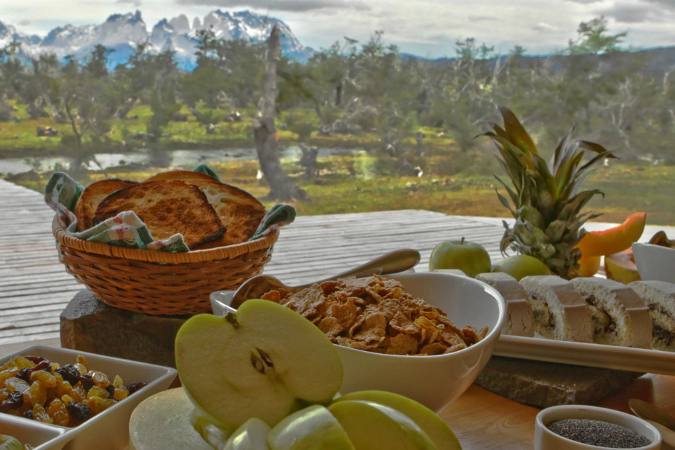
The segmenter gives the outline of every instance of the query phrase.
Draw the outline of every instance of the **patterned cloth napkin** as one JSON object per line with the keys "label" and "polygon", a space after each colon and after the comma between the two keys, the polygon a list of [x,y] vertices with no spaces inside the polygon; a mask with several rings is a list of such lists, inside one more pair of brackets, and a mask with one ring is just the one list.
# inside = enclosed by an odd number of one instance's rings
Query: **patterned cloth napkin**
{"label": "patterned cloth napkin", "polygon": [[[180,233],[175,234],[164,240],[154,240],[149,230],[143,221],[132,211],[124,211],[93,226],[81,232],[77,232],[77,219],[74,212],[76,203],[84,189],[82,185],[65,173],[56,172],[51,177],[45,190],[45,201],[57,214],[57,219],[68,235],[85,240],[106,243],[112,245],[143,249],[157,250],[176,253],[185,252],[190,250]],[[295,218],[295,209],[288,205],[274,205],[265,215],[258,229],[250,240],[256,239],[260,237],[273,226],[281,226],[292,222]],[[194,170],[218,178],[217,176],[207,165],[200,165]]]}

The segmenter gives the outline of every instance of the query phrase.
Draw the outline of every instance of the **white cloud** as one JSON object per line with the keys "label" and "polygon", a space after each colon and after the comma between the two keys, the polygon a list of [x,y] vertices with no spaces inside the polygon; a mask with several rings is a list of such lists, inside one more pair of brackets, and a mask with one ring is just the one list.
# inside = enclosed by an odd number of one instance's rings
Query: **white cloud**
{"label": "white cloud", "polygon": [[533,26],[532,28],[537,31],[553,31],[557,30],[557,27],[548,23],[544,22],[539,22],[534,25]]}

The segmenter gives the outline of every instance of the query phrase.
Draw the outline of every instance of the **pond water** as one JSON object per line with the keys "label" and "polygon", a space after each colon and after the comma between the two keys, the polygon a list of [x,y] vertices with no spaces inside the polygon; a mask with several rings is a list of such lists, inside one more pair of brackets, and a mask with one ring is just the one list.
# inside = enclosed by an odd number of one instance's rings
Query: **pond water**
{"label": "pond water", "polygon": [[[189,168],[203,163],[220,162],[231,160],[253,160],[257,158],[255,148],[230,148],[228,149],[180,150],[166,150],[160,151],[146,149],[124,153],[96,153],[87,158],[82,165],[91,170],[98,170],[134,164],[138,164],[156,167],[162,167],[177,166]],[[16,174],[34,170],[40,172],[58,169],[65,170],[73,163],[77,163],[77,157],[46,156],[44,157],[14,158],[0,159],[0,174]],[[321,148],[317,156],[322,157],[334,155],[355,155],[365,152],[360,149],[336,148]],[[298,160],[302,154],[299,146],[289,146],[281,150],[281,158],[285,160]]]}

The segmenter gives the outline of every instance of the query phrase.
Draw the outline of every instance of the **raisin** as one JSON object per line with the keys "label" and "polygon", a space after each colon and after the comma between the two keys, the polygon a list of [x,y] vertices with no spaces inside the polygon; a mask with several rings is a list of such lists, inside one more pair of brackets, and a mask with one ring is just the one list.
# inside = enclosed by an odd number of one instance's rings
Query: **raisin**
{"label": "raisin", "polygon": [[50,362],[44,359],[36,363],[37,364],[32,368],[26,368],[20,369],[16,376],[21,379],[25,381],[30,382],[32,373],[38,371],[47,371],[50,366]]}
{"label": "raisin", "polygon": [[145,388],[146,383],[142,382],[138,382],[140,383],[135,383],[127,385],[127,389],[129,394],[130,395],[143,388],[144,386]]}
{"label": "raisin", "polygon": [[108,385],[106,389],[109,394],[111,397],[113,396],[115,391],[115,387],[111,384],[112,385]]}
{"label": "raisin", "polygon": [[7,411],[21,407],[23,403],[23,396],[22,392],[17,391],[10,393],[8,397],[0,404],[0,411]]}
{"label": "raisin", "polygon": [[35,367],[30,370],[34,371],[38,371],[41,370],[48,371],[48,370],[50,367],[50,362],[46,360],[44,360],[38,363],[37,363]]}
{"label": "raisin", "polygon": [[29,419],[33,419],[33,412],[30,408],[29,410],[26,410],[23,414],[24,417]]}
{"label": "raisin", "polygon": [[67,409],[68,413],[78,421],[85,421],[91,417],[92,415],[90,408],[86,404],[82,403],[71,403],[67,405]]}
{"label": "raisin", "polygon": [[63,379],[69,382],[73,386],[79,381],[80,377],[80,373],[74,365],[70,364],[71,365],[66,365],[56,370],[57,373],[60,374]]}
{"label": "raisin", "polygon": [[90,389],[94,386],[94,382],[91,376],[89,375],[80,375],[79,380],[86,391]]}
{"label": "raisin", "polygon": [[25,356],[25,360],[26,359],[32,362],[37,365],[43,361],[48,361],[44,358],[39,356]]}
{"label": "raisin", "polygon": [[32,372],[32,369],[24,368],[19,370],[19,371],[16,375],[16,377],[28,382],[30,381],[30,376]]}

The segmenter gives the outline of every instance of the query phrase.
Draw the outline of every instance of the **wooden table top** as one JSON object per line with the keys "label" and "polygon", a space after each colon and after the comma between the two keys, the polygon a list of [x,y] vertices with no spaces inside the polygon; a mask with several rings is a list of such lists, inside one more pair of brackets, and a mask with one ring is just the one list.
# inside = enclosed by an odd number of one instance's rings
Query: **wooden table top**
{"label": "wooden table top", "polygon": [[[539,409],[521,404],[490,392],[476,385],[472,385],[458,400],[447,405],[440,413],[455,432],[465,450],[520,450],[533,448],[534,421]],[[630,412],[627,406],[627,401],[632,398],[639,398],[653,403],[668,410],[675,416],[675,376],[657,375],[649,374],[639,378],[625,389],[603,401],[600,406]],[[32,343],[16,343],[0,345],[0,357],[17,351]],[[58,346],[58,339],[41,340],[35,343]]]}
{"label": "wooden table top", "polygon": [[[484,245],[495,260],[499,259],[498,243],[503,231],[500,220],[452,216],[428,211],[407,210],[301,217],[292,225],[284,229],[266,271],[292,284],[305,282],[333,274],[387,251],[405,247],[420,249],[423,262],[416,268],[424,270],[432,247],[441,240],[465,237]],[[0,357],[34,343],[58,345],[59,313],[81,287],[65,270],[58,260],[50,227],[53,212],[45,205],[39,193],[0,180],[0,224],[5,232],[0,238]],[[474,385],[456,401],[444,408],[441,415],[454,429],[465,449],[495,449],[509,450],[532,448],[534,420],[538,410],[501,397]],[[647,375],[637,380],[625,390],[603,402],[604,406],[625,410],[628,398],[636,397],[653,402],[675,413],[675,377]]]}

